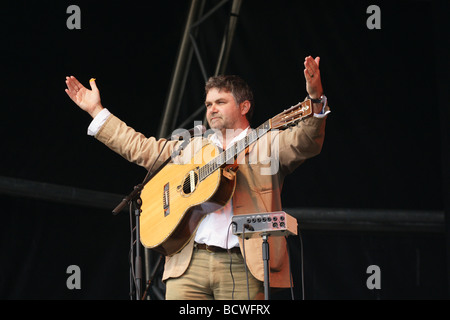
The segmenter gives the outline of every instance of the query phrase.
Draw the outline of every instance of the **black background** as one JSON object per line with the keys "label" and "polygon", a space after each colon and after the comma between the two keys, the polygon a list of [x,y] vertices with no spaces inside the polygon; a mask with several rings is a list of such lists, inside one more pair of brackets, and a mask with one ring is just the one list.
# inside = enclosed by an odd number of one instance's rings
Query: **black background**
{"label": "black background", "polygon": [[[256,99],[255,126],[302,99],[306,96],[303,61],[306,56],[319,56],[323,84],[332,112],[327,119],[326,138],[322,153],[302,166],[285,181],[282,204],[287,207],[378,209],[448,211],[448,128],[447,91],[449,64],[444,42],[448,40],[448,22],[443,23],[448,3],[427,1],[308,1],[266,1],[244,0],[226,73],[241,75],[253,88]],[[1,96],[2,176],[126,195],[144,177],[145,170],[127,162],[85,134],[91,119],[68,98],[65,92],[65,76],[75,75],[86,87],[91,76],[96,78],[104,106],[135,129],[149,136],[157,134],[180,40],[190,2],[169,0],[158,2],[117,1],[40,2],[32,3],[19,1],[2,5],[1,48],[2,74]],[[67,205],[27,198],[2,195],[2,212],[0,224],[0,299],[128,299],[128,250],[130,234],[128,215],[112,216],[109,210]],[[446,234],[377,233],[322,231],[304,233],[306,299],[438,299],[449,296]],[[229,5],[206,21],[197,37],[208,73],[213,74]],[[204,82],[194,60],[177,122],[181,122],[202,104]],[[369,291],[365,285],[367,265],[379,264],[383,273],[381,290]],[[73,264],[80,266],[82,273],[82,290],[68,290],[66,268]],[[81,30],[68,30],[66,7],[75,3],[81,8]],[[368,30],[366,7],[375,3],[381,8],[381,30]],[[219,2],[209,1],[208,8]]]}

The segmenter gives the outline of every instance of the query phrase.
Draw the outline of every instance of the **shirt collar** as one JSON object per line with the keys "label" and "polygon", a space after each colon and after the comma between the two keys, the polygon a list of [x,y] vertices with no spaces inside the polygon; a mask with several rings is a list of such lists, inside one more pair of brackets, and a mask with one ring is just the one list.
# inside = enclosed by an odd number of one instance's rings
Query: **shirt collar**
{"label": "shirt collar", "polygon": [[[228,144],[228,146],[230,146],[235,143],[235,142],[240,140],[246,136],[249,128],[251,127],[248,127],[245,129],[239,134],[232,139]],[[208,138],[217,146],[223,149],[223,147],[222,143],[218,137],[217,133],[215,133]]]}

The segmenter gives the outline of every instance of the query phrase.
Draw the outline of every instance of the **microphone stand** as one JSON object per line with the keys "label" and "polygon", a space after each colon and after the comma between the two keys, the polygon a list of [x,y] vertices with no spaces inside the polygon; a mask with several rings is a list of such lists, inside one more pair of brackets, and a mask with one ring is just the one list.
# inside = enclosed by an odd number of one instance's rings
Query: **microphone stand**
{"label": "microphone stand", "polygon": [[[134,211],[135,215],[135,223],[136,241],[135,246],[136,246],[135,269],[135,276],[136,296],[136,300],[140,300],[141,295],[142,275],[142,261],[140,251],[140,217],[142,201],[139,195],[134,201],[133,200],[135,209]],[[140,191],[139,194],[140,196]]]}
{"label": "microphone stand", "polygon": [[[140,197],[141,191],[143,188],[144,184],[138,184],[130,194],[122,200],[120,204],[112,211],[114,215],[116,215],[121,212],[124,207],[128,204],[131,203],[134,209],[135,227],[135,246],[134,269],[134,280],[133,277],[133,272],[130,273],[130,298],[132,298],[132,294],[133,282],[136,290],[135,289],[136,300],[140,300],[141,294],[142,272],[142,263],[140,243],[140,217],[142,201]],[[130,207],[130,215],[133,213]],[[134,259],[131,256],[130,259]]]}
{"label": "microphone stand", "polygon": [[264,290],[265,300],[270,300],[270,293],[269,272],[269,258],[270,260],[269,251],[268,234],[266,233],[261,234],[263,240],[262,247],[262,253],[264,265]]}
{"label": "microphone stand", "polygon": [[[141,295],[142,273],[142,260],[140,252],[140,217],[142,201],[140,197],[142,191],[146,183],[152,179],[155,175],[171,161],[173,157],[178,156],[189,142],[189,140],[185,139],[178,149],[175,150],[169,158],[165,160],[161,166],[151,175],[150,174],[151,169],[148,170],[143,182],[135,186],[132,192],[121,201],[112,211],[113,215],[119,214],[124,208],[128,204],[132,203],[135,209],[134,211],[135,219],[135,225],[136,253],[134,267],[136,295],[136,300],[141,300],[142,294]],[[130,297],[132,297],[131,291],[132,287],[133,279],[130,279]],[[167,140],[160,152],[164,149],[168,140]],[[155,161],[159,158],[159,156]],[[131,209],[130,214],[131,216]]]}

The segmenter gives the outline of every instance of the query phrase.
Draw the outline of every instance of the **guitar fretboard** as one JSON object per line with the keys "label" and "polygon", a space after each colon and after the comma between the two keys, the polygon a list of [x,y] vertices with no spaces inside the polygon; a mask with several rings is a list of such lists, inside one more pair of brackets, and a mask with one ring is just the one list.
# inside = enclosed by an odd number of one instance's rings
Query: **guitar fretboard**
{"label": "guitar fretboard", "polygon": [[214,172],[225,164],[232,164],[238,155],[242,152],[249,146],[255,142],[269,131],[270,131],[270,120],[268,120],[255,129],[250,129],[248,134],[242,139],[234,143],[229,147],[203,166],[199,168],[198,172],[200,181],[205,179]]}
{"label": "guitar fretboard", "polygon": [[293,106],[274,117],[268,120],[255,129],[251,129],[247,135],[242,139],[236,142],[229,147],[203,166],[198,169],[198,178],[200,182],[205,179],[210,175],[225,164],[233,164],[236,157],[248,147],[272,129],[286,128],[287,126],[292,125],[308,116],[312,115],[312,102],[308,99]]}

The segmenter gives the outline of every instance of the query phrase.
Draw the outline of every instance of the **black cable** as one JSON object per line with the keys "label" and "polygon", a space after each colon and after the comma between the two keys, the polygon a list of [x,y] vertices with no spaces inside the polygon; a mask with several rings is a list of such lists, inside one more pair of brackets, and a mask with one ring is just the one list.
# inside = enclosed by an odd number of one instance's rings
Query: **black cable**
{"label": "black cable", "polygon": [[[130,249],[129,253],[130,269],[130,300],[133,296],[132,288],[132,284],[134,284],[134,288],[137,288],[137,284],[136,280],[134,260],[134,245],[139,239],[134,240],[134,232],[136,228],[133,224],[133,209],[132,207],[133,201],[129,201],[130,225]],[[147,171],[146,175],[142,183],[143,186],[149,177],[151,172],[157,161],[161,155],[167,144],[168,140],[167,138],[158,155],[154,161],[152,165]]]}
{"label": "black cable", "polygon": [[226,244],[227,252],[230,258],[230,273],[232,280],[233,285],[232,290],[232,300],[234,300],[235,282],[234,277],[232,271],[232,257],[230,249],[228,248],[228,244],[229,230],[231,225],[236,225],[236,223],[235,222],[231,222],[228,227],[227,230]]}
{"label": "black cable", "polygon": [[146,288],[142,297],[141,300],[145,300],[148,294],[148,291],[153,283],[153,280],[159,268],[160,264],[162,261],[164,257],[160,253],[159,259],[154,268],[152,273],[147,282]]}
{"label": "black cable", "polygon": [[291,299],[294,300],[295,300],[294,295],[293,286],[293,282],[291,268],[291,263],[290,252],[289,247],[288,238],[289,237],[285,236],[286,241],[286,245],[288,257],[289,269],[290,283]]}
{"label": "black cable", "polygon": [[144,179],[143,180],[142,184],[144,184],[148,181],[146,181],[148,178],[154,166],[161,155],[163,150],[164,150],[169,140],[170,139],[166,139],[166,140],[160,152],[156,158],[152,165],[147,171],[147,173]]}
{"label": "black cable", "polygon": [[298,234],[300,241],[300,245],[301,263],[301,270],[302,288],[302,300],[305,300],[305,294],[304,277],[304,267],[303,250],[303,242],[300,230],[298,228]]}
{"label": "black cable", "polygon": [[130,202],[129,205],[129,210],[130,216],[129,214],[130,220],[130,237],[131,235],[130,242],[129,258],[130,268],[130,297],[131,301],[134,295],[133,288],[133,283],[135,289],[136,285],[136,279],[134,271],[134,258],[133,260],[134,254],[134,238],[133,236],[134,232],[133,221],[132,216],[133,218],[132,202]]}
{"label": "black cable", "polygon": [[250,300],[249,288],[249,284],[248,271],[246,260],[245,243],[245,227],[244,225],[243,230],[242,236],[243,252],[244,264],[246,276],[247,290],[248,301],[249,300]]}

